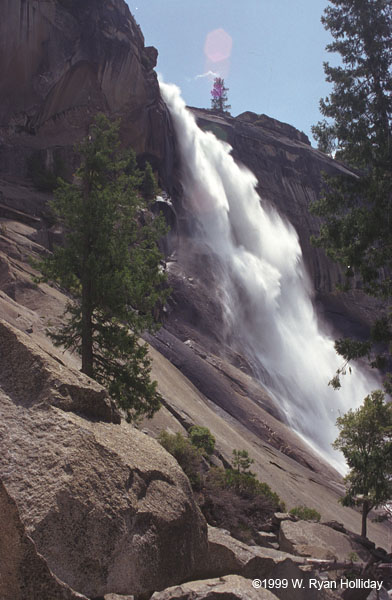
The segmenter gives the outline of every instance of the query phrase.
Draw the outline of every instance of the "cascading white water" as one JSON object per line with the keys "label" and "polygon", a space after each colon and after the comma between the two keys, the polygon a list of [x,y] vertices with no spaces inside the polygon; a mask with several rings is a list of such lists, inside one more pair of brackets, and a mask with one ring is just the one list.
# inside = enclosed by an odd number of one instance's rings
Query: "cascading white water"
{"label": "cascading white water", "polygon": [[261,200],[256,191],[257,180],[249,170],[236,164],[230,153],[232,147],[220,141],[211,133],[199,129],[192,114],[187,109],[177,86],[161,83],[161,90],[173,120],[182,162],[182,181],[187,207],[197,225],[195,236],[198,244],[219,260],[220,267],[219,297],[223,303],[230,337],[236,340],[251,361],[261,380],[283,409],[291,426],[341,470],[344,459],[332,450],[331,443],[336,436],[335,422],[339,414],[359,405],[370,390],[378,386],[375,380],[365,376],[358,368],[353,367],[353,375],[345,377],[341,391],[334,391],[327,383],[341,363],[335,352],[333,341],[320,330],[311,299],[311,285],[304,268],[298,237],[292,226],[282,220],[278,213]]}

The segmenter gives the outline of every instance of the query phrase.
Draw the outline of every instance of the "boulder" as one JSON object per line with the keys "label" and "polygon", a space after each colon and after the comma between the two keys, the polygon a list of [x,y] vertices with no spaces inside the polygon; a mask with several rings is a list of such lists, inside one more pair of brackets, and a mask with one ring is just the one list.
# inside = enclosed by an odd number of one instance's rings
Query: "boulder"
{"label": "boulder", "polygon": [[273,593],[263,588],[255,589],[250,580],[236,575],[229,575],[229,576],[213,579],[202,580],[189,582],[178,586],[171,587],[163,591],[154,593],[151,600],[272,600],[278,598]]}
{"label": "boulder", "polygon": [[[379,590],[372,590],[369,594],[369,589],[357,587],[356,585],[355,587],[347,589],[340,593],[340,598],[343,600],[390,600],[392,594],[390,590],[389,594],[385,587],[383,587]],[[365,574],[365,581],[367,578]]]}
{"label": "boulder", "polygon": [[127,596],[115,594],[108,594],[104,596],[104,600],[134,600],[134,596]]}
{"label": "boulder", "polygon": [[392,595],[392,591],[388,592],[383,586],[379,591],[374,590],[367,596],[366,600],[390,600],[390,599]]}
{"label": "boulder", "polygon": [[257,577],[261,578],[273,576],[272,573],[281,563],[286,561],[295,568],[301,561],[296,557],[283,552],[256,546],[249,546],[242,542],[234,538],[225,530],[209,526],[208,529],[209,551],[208,569],[210,573],[216,576],[225,575],[229,573],[233,573],[252,578]]}
{"label": "boulder", "polygon": [[276,526],[278,528],[283,521],[294,521],[295,519],[293,516],[288,513],[279,512],[275,512],[272,519],[272,524]]}
{"label": "boulder", "polygon": [[75,593],[66,585],[54,576],[43,557],[37,552],[34,542],[27,534],[19,516],[18,510],[14,502],[8,494],[2,482],[0,480],[0,528],[1,532],[0,541],[0,600],[83,600],[87,600],[85,596]]}
{"label": "boulder", "polygon": [[35,405],[53,405],[65,411],[72,411],[90,418],[119,424],[121,420],[120,414],[102,386],[79,372],[60,363],[59,359],[50,356],[40,348],[23,333],[0,318],[0,380],[3,391],[14,399],[21,405],[28,407]]}
{"label": "boulder", "polygon": [[[89,387],[81,375],[79,381],[74,373],[61,364],[53,371],[55,361],[41,350],[25,335],[2,323],[0,368],[0,473],[9,494],[18,507],[22,522],[54,574],[73,589],[90,597],[98,597],[110,593],[124,594],[147,594],[195,577],[196,571],[203,565],[207,552],[207,532],[205,522],[194,501],[189,482],[175,460],[155,441],[124,422],[116,424],[86,417],[82,409],[84,395]],[[72,390],[78,415],[69,405],[64,410],[51,400],[51,389],[56,395],[56,390]],[[99,402],[101,392],[93,382],[91,387]],[[20,369],[16,363],[17,354],[20,358]]]}
{"label": "boulder", "polygon": [[337,522],[339,521],[331,520],[333,521],[329,521],[322,523],[325,525],[333,529],[342,533],[346,533],[347,531],[344,526],[343,523]]}
{"label": "boulder", "polygon": [[279,540],[280,548],[285,551],[300,556],[306,556],[321,559],[332,560],[336,559],[341,561],[350,560],[350,555],[355,552],[359,558],[365,561],[369,558],[369,553],[360,543],[351,537],[324,524],[305,521],[300,520],[296,522],[288,521],[283,521],[280,526],[279,535]]}
{"label": "boulder", "polygon": [[[208,526],[209,550],[207,571],[207,576],[212,577],[223,576],[229,574],[237,574],[250,579],[256,578],[260,580],[271,578],[277,580],[287,579],[289,583],[288,587],[272,590],[280,600],[321,600],[321,593],[308,585],[310,573],[301,569],[300,565],[303,561],[293,555],[277,550],[255,546],[249,546],[231,537],[226,531]],[[291,584],[294,579],[302,582],[302,587],[295,587]]]}

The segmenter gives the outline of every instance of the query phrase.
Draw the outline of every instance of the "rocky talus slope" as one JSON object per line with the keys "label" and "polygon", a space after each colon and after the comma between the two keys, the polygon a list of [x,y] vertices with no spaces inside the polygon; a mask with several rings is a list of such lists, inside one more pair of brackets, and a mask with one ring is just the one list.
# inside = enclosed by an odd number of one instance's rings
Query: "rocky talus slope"
{"label": "rocky talus slope", "polygon": [[[251,468],[279,494],[289,508],[299,504],[315,505],[325,520],[338,520],[354,532],[360,529],[360,514],[337,504],[342,485],[340,477],[308,449],[273,413],[266,393],[245,372],[205,350],[183,342],[164,330],[159,333],[159,343],[170,348],[172,363],[152,347],[153,375],[158,381],[164,405],[154,419],[140,424],[144,434],[124,422],[103,389],[80,373],[77,358],[52,347],[44,332],[48,319],[55,323],[65,306],[66,296],[53,286],[34,284],[28,257],[46,251],[37,241],[48,234],[25,212],[24,223],[3,216],[0,225],[1,308],[0,337],[0,477],[10,503],[18,509],[20,525],[12,530],[12,539],[23,547],[15,560],[0,565],[7,570],[7,586],[16,586],[21,600],[46,599],[24,586],[31,580],[32,589],[55,589],[57,580],[92,599],[108,594],[148,594],[175,585],[175,595],[185,581],[236,575],[247,578],[297,573],[302,560],[292,556],[329,556],[338,539],[329,540],[329,551],[312,537],[311,549],[304,552],[303,536],[284,527],[274,543],[281,543],[281,549],[249,547],[212,528],[207,538],[206,524],[194,501],[188,481],[176,463],[149,435],[155,437],[162,429],[185,434],[192,424],[206,424],[217,439],[217,464],[229,464],[233,448],[245,448],[256,461]],[[42,555],[37,583],[29,571],[31,562],[23,559],[26,535],[31,539],[30,552]],[[195,584],[195,592],[213,598],[227,590],[220,581]],[[388,529],[372,523],[369,538],[384,546],[388,545]],[[238,592],[241,579],[224,581]],[[192,383],[179,369],[192,373]],[[279,591],[278,598],[295,598]],[[348,540],[343,547],[343,555],[351,546]],[[260,544],[265,545],[266,536],[260,535]],[[60,593],[71,593],[60,585]],[[183,594],[191,590],[189,582]]]}

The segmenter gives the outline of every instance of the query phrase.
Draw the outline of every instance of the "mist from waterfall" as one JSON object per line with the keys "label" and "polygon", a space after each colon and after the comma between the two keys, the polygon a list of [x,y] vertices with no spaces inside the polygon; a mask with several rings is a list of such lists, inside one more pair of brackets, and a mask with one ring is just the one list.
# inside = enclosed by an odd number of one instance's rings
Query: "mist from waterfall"
{"label": "mist from waterfall", "polygon": [[161,91],[172,116],[181,157],[181,168],[185,207],[192,216],[194,240],[202,250],[219,261],[219,279],[216,283],[216,293],[223,305],[227,329],[226,336],[241,349],[251,363],[259,379],[283,410],[290,425],[333,464],[342,470],[343,457],[332,450],[331,445],[337,434],[335,424],[337,416],[360,404],[371,389],[379,386],[354,366],[352,375],[345,376],[341,391],[334,390],[327,384],[341,363],[335,352],[333,342],[320,328],[312,302],[312,287],[304,267],[298,236],[292,226],[281,218],[275,210],[260,199],[256,191],[257,179],[249,170],[237,164],[231,156],[231,146],[220,141],[210,132],[204,132],[196,126],[195,118],[187,109],[177,86],[161,83]]}

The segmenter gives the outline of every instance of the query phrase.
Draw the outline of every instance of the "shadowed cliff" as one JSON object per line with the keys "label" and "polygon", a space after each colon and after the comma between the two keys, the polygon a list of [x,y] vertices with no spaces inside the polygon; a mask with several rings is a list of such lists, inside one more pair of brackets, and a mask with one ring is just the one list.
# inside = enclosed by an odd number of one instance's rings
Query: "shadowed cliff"
{"label": "shadowed cliff", "polygon": [[39,2],[35,0],[1,0],[0,45],[0,136],[1,142],[0,171],[10,177],[27,175],[29,158],[34,151],[40,151],[43,162],[50,167],[56,150],[66,162],[70,160],[72,145],[80,140],[96,113],[102,111],[113,117],[122,119],[122,141],[134,148],[141,160],[148,159],[168,184],[173,156],[170,122],[165,106],[160,97],[155,67],[158,53],[154,47],[144,47],[144,37],[124,1],[118,0],[108,2],[60,0],[49,0]]}

